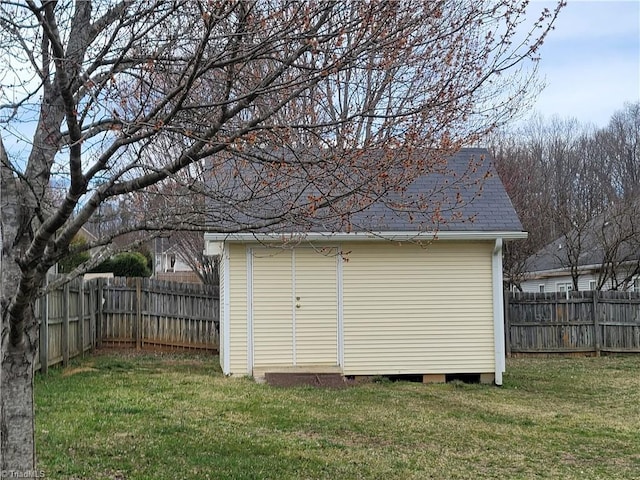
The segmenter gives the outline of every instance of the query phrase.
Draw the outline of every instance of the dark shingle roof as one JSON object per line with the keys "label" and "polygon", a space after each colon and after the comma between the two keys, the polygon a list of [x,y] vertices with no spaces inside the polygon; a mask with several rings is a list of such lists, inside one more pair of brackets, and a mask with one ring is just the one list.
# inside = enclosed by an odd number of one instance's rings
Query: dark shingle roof
{"label": "dark shingle roof", "polygon": [[[615,263],[637,261],[640,257],[638,246],[639,242],[636,236],[629,236],[629,231],[619,231],[620,226],[615,221],[609,222],[606,214],[601,214],[591,220],[579,230],[575,230],[566,235],[559,238],[548,244],[527,259],[525,265],[526,271],[530,273],[541,272],[553,270],[568,270],[573,263],[578,267],[599,267],[603,264],[611,261]],[[629,213],[632,206],[628,206]]]}
{"label": "dark shingle roof", "polygon": [[[489,154],[486,149],[476,148],[464,148],[447,160],[446,171],[439,173],[432,173],[421,176],[408,186],[403,201],[409,205],[420,202],[418,197],[425,197],[432,202],[426,210],[393,208],[387,199],[382,199],[361,212],[353,216],[352,223],[363,231],[376,230],[383,231],[399,231],[430,230],[435,226],[442,231],[522,231],[521,223],[498,175],[493,167]],[[434,209],[438,209],[443,217],[443,221],[434,220]]]}
{"label": "dark shingle roof", "polygon": [[[248,182],[246,177],[240,181],[238,174],[218,185],[218,189],[224,188],[236,197],[235,201],[222,204],[210,200],[210,206],[216,215],[210,223],[212,232],[239,231],[258,233],[299,232],[429,232],[437,231],[466,232],[522,232],[522,226],[500,179],[493,167],[488,151],[482,148],[464,148],[454,155],[430,168],[401,189],[394,188],[378,191],[373,189],[340,199],[339,186],[330,192],[334,199],[329,205],[320,208],[310,217],[302,214],[308,210],[308,200],[323,187],[298,177],[280,190],[274,190],[272,185],[262,193],[259,179],[266,173],[260,170]],[[377,151],[362,154],[363,162],[378,162]],[[410,154],[429,156],[429,151],[417,152]],[[282,218],[276,222],[264,219]],[[327,178],[337,178],[333,172]],[[242,191],[251,192],[243,197]],[[301,183],[305,186],[296,189]]]}

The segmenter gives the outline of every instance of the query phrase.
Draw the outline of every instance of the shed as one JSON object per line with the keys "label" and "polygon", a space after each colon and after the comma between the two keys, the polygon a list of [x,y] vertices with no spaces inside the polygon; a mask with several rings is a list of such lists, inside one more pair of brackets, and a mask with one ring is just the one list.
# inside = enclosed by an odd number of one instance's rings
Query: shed
{"label": "shed", "polygon": [[[422,211],[427,223],[413,215],[399,215],[384,198],[355,214],[349,231],[324,231],[318,227],[306,232],[262,231],[228,234],[211,232],[205,234],[206,249],[221,249],[220,275],[221,315],[220,360],[224,374],[262,376],[268,373],[295,372],[338,373],[344,376],[422,375],[425,381],[439,381],[452,374],[477,374],[500,385],[505,366],[503,311],[502,241],[527,237],[485,149],[463,149],[449,159],[447,173],[420,176],[408,186],[407,192],[419,195],[425,192],[445,194],[438,206],[439,213],[455,201],[456,213],[446,222],[434,225],[432,212]],[[474,181],[459,182],[466,177]]]}

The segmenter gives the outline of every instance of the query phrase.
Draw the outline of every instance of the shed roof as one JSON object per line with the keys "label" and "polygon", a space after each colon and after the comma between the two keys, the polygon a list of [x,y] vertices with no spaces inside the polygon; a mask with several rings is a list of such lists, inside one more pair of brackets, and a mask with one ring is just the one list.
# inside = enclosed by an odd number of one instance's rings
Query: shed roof
{"label": "shed roof", "polygon": [[[480,148],[466,148],[461,150],[447,160],[446,171],[426,174],[416,178],[408,187],[404,197],[408,206],[394,207],[393,203],[398,200],[393,194],[372,204],[367,208],[354,214],[352,222],[356,231],[384,230],[389,231],[412,231],[436,228],[440,231],[522,231],[522,225],[497,173],[487,150]],[[422,196],[432,201],[425,210],[415,207],[413,200],[420,205]],[[434,208],[439,209],[442,220],[438,220],[434,214]]]}
{"label": "shed roof", "polygon": [[[230,229],[224,224],[213,225],[206,237],[211,240],[289,233],[348,235],[354,236],[376,233],[393,236],[397,235],[436,234],[441,237],[485,233],[490,237],[510,237],[496,233],[510,232],[511,238],[521,238],[525,236],[519,219],[501,181],[494,168],[488,151],[483,148],[464,148],[448,158],[437,167],[411,181],[400,190],[392,188],[366,203],[343,204],[346,210],[335,216],[331,210],[340,211],[340,207],[324,207],[310,218],[302,218],[298,215],[284,216],[282,221],[266,226],[252,226],[253,217],[268,217],[270,211],[279,209],[288,200],[279,195],[274,195],[249,209],[244,208],[236,213],[234,220],[245,223],[246,228],[237,229],[242,233],[229,236]],[[377,151],[366,154],[369,161],[376,161]],[[303,193],[295,192],[296,198],[305,198],[309,190]],[[429,155],[429,151],[421,151],[411,155]]]}

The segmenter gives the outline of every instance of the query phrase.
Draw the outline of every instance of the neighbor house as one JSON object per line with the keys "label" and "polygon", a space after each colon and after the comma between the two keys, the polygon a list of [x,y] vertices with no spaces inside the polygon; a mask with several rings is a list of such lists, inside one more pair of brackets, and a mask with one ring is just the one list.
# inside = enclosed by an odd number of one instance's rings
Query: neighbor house
{"label": "neighbor house", "polygon": [[624,200],[610,204],[607,210],[581,223],[575,223],[572,230],[544,247],[526,260],[524,273],[519,287],[525,292],[567,292],[571,290],[603,290],[636,291],[640,290],[640,203],[632,200]]}
{"label": "neighbor house", "polygon": [[263,376],[270,372],[340,373],[345,376],[421,375],[425,381],[444,381],[447,375],[472,374],[500,385],[505,367],[503,304],[502,251],[503,241],[527,237],[485,149],[465,149],[448,159],[447,172],[420,176],[408,186],[405,194],[438,198],[437,212],[457,209],[458,213],[435,225],[433,208],[403,216],[384,197],[351,216],[348,228],[323,229],[321,225],[312,225],[307,232],[263,229],[231,234],[211,232],[205,234],[206,250],[222,256],[220,273],[221,319],[220,359],[224,374]]}
{"label": "neighbor house", "polygon": [[194,272],[192,267],[185,261],[183,257],[185,249],[176,244],[171,237],[164,236],[160,236],[153,239],[154,271],[153,275],[155,279],[188,283],[202,283],[196,272]]}
{"label": "neighbor house", "polygon": [[578,291],[595,290],[617,290],[640,291],[640,250],[629,245],[620,245],[615,257],[608,258],[606,246],[596,240],[591,231],[586,233],[580,252],[564,237],[555,240],[527,259],[526,264],[526,270],[522,277],[520,287],[523,292],[568,292],[574,290],[574,276],[577,277]]}

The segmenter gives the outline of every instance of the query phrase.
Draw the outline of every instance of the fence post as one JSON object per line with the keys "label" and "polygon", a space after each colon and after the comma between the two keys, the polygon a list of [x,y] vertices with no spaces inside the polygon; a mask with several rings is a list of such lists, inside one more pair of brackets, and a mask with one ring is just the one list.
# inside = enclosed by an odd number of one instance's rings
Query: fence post
{"label": "fence post", "polygon": [[64,284],[63,297],[63,317],[62,340],[63,366],[67,367],[69,360],[69,314],[70,292],[69,283]]}
{"label": "fence post", "polygon": [[141,339],[142,335],[141,328],[142,306],[142,302],[141,283],[142,279],[140,277],[136,277],[135,281],[136,295],[136,314],[134,328],[135,341],[136,345],[136,350],[141,350]]}
{"label": "fence post", "polygon": [[78,308],[79,322],[78,328],[79,350],[80,357],[84,357],[84,336],[85,338],[84,325],[85,320],[84,318],[85,314],[84,303],[84,279],[81,277],[79,277],[79,304]]}
{"label": "fence post", "polygon": [[42,374],[47,374],[48,370],[49,343],[48,336],[48,294],[44,294],[40,299],[40,315],[41,319],[39,336],[40,360],[40,370]]}
{"label": "fence post", "polygon": [[96,342],[98,348],[102,347],[103,315],[103,278],[96,278],[97,286],[97,290],[96,301],[97,305],[96,326]]}
{"label": "fence post", "polygon": [[601,355],[602,342],[600,326],[599,324],[597,310],[598,312],[598,296],[599,292],[596,290],[593,291],[592,306],[592,317],[594,328],[594,333],[595,351],[597,357]]}
{"label": "fence post", "polygon": [[88,291],[89,299],[88,298],[89,312],[89,346],[91,351],[95,346],[95,338],[96,310],[96,301],[95,288],[93,282],[89,280],[89,285],[90,287]]}
{"label": "fence post", "polygon": [[503,294],[504,300],[504,310],[505,332],[505,351],[506,357],[511,358],[510,325],[510,307],[509,303],[511,292],[507,290]]}

